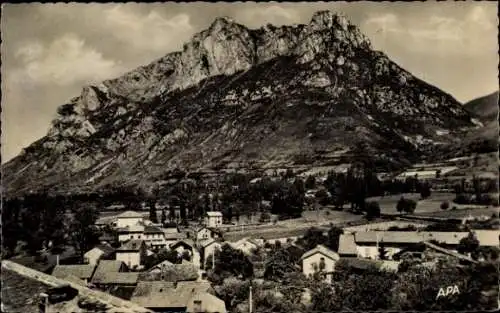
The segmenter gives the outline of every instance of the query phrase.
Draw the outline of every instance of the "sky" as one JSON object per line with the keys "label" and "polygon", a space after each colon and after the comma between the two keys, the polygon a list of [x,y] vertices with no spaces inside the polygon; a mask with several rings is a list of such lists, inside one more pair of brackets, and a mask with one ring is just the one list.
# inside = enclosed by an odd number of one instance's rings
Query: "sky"
{"label": "sky", "polygon": [[55,115],[58,106],[79,95],[83,86],[116,77],[139,66],[144,65],[168,53],[182,49],[182,45],[196,33],[206,28],[219,16],[226,16],[250,28],[257,28],[268,23],[276,25],[308,23],[314,12],[325,9],[344,13],[371,41],[374,48],[383,51],[394,61],[418,77],[453,95],[461,103],[498,90],[498,27],[496,2],[452,2],[349,2],[288,3],[284,2],[213,3],[201,2],[193,3],[63,4],[3,4],[1,24],[2,40],[1,52],[2,98],[2,164],[17,155],[22,149],[46,134]]}

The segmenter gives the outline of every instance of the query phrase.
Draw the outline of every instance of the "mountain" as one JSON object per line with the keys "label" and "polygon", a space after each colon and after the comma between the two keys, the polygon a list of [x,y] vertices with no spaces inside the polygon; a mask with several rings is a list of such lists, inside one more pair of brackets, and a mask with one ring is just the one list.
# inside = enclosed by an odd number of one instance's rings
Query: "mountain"
{"label": "mountain", "polygon": [[327,11],[314,13],[309,24],[278,27],[267,25],[258,29],[250,29],[227,18],[217,18],[209,28],[198,33],[179,52],[175,52],[117,78],[83,88],[81,95],[60,106],[52,127],[46,136],[35,142],[3,167],[5,185],[9,193],[21,193],[42,188],[75,192],[93,190],[110,185],[137,185],[163,179],[170,170],[207,171],[238,167],[264,168],[302,165],[315,166],[349,163],[359,159],[370,159],[376,167],[384,169],[407,165],[432,152],[434,147],[460,141],[460,135],[478,124],[452,96],[420,80],[393,62],[382,52],[373,50],[369,40],[344,16]]}
{"label": "mountain", "polygon": [[475,116],[485,123],[493,121],[498,121],[499,101],[499,92],[497,91],[490,94],[470,101],[464,104],[465,109],[471,113],[471,115]]}

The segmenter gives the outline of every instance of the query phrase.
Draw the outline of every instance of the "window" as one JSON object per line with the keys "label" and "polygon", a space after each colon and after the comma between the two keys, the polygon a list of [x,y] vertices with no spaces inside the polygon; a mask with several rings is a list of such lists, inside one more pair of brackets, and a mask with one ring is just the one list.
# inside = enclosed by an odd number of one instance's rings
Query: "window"
{"label": "window", "polygon": [[132,239],[134,239],[134,236],[132,235],[129,237]]}
{"label": "window", "polygon": [[202,302],[199,300],[195,300],[194,303],[194,309],[193,307],[194,312],[202,312]]}

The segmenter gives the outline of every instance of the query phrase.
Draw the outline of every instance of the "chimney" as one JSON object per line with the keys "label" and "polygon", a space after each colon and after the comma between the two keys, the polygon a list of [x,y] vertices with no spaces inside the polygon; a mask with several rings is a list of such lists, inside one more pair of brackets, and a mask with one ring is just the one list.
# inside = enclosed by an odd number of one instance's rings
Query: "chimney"
{"label": "chimney", "polygon": [[45,313],[47,312],[48,302],[48,294],[44,293],[40,293],[39,296],[39,313]]}

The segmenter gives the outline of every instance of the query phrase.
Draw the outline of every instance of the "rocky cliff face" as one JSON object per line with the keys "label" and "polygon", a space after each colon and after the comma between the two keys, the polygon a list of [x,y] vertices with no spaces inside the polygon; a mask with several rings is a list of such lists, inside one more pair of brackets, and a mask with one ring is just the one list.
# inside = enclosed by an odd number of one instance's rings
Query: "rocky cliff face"
{"label": "rocky cliff face", "polygon": [[343,162],[341,150],[350,158],[356,155],[368,155],[385,164],[395,164],[414,160],[431,146],[452,141],[458,131],[475,126],[469,115],[456,100],[438,89],[419,80],[388,59],[383,53],[372,50],[369,40],[343,16],[326,11],[315,13],[309,24],[278,27],[267,25],[259,29],[249,29],[227,18],[217,18],[209,28],[193,36],[180,52],[175,52],[115,79],[105,81],[100,85],[84,87],[81,95],[61,106],[48,134],[4,166],[4,179],[10,191],[24,191],[39,187],[94,189],[106,184],[133,183],[155,180],[168,169],[178,167],[194,170],[250,163],[259,167],[304,163],[315,165]]}

